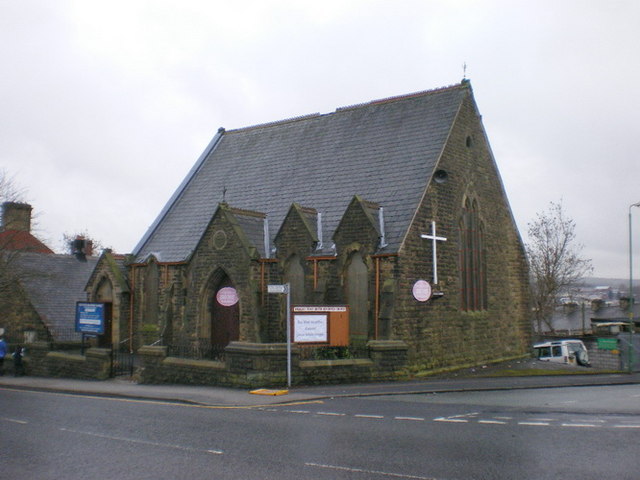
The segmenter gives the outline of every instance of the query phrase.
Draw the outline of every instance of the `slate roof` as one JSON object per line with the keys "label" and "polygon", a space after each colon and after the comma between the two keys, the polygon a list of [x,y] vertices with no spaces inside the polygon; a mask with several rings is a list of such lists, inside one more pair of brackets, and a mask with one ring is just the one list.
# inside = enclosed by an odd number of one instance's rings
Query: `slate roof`
{"label": "slate roof", "polygon": [[384,207],[387,252],[397,251],[436,166],[463,100],[472,93],[469,81],[454,86],[342,108],[325,115],[320,114],[230,131],[220,130],[133,252],[139,261],[152,252],[165,262],[187,260],[195,248],[218,205],[223,200],[233,207],[267,213],[271,244],[293,202],[318,211],[322,216],[324,244],[329,245],[336,227],[354,195]]}
{"label": "slate roof", "polygon": [[97,262],[97,257],[87,257],[87,262],[81,262],[71,255],[67,255],[31,253],[23,253],[13,259],[12,264],[16,269],[20,279],[20,283],[27,294],[31,303],[49,330],[55,340],[59,341],[79,339],[79,334],[74,333],[75,323],[75,306],[77,301],[86,301],[86,294],[84,288]]}

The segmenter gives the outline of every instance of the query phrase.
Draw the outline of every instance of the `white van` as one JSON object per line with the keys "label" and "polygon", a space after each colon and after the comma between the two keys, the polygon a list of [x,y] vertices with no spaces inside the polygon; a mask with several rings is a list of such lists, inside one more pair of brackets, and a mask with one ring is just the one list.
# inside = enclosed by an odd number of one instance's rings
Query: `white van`
{"label": "white van", "polygon": [[537,360],[544,361],[581,365],[584,366],[589,366],[588,354],[585,346],[582,341],[571,339],[569,340],[563,340],[546,342],[533,345]]}

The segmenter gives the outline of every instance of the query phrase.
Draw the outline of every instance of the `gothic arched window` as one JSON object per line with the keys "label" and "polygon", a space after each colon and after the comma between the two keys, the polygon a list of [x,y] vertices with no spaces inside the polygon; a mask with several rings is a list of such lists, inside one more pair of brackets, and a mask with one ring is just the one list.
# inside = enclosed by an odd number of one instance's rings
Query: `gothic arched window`
{"label": "gothic arched window", "polygon": [[305,299],[304,282],[304,270],[300,259],[297,255],[293,255],[288,261],[284,275],[285,282],[290,284],[290,296],[291,304],[303,304]]}
{"label": "gothic arched window", "polygon": [[486,276],[486,270],[484,240],[484,226],[479,217],[477,201],[466,199],[460,220],[460,253],[459,257],[460,267],[461,297],[461,309],[466,311],[483,310],[487,309]]}
{"label": "gothic arched window", "polygon": [[346,288],[347,298],[350,310],[350,334],[352,338],[358,338],[366,340],[368,337],[368,317],[369,313],[368,308],[369,304],[368,299],[369,295],[368,276],[368,272],[367,267],[360,252],[355,252],[351,258],[346,273]]}
{"label": "gothic arched window", "polygon": [[159,313],[159,271],[158,264],[153,260],[148,263],[146,269],[144,283],[144,321],[148,324],[157,324]]}

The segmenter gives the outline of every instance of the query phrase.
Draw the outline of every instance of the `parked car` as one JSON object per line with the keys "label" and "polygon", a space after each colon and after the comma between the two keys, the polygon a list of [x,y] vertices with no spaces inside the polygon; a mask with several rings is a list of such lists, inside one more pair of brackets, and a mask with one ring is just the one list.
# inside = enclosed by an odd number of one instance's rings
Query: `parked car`
{"label": "parked car", "polygon": [[569,364],[576,364],[584,366],[588,366],[589,362],[587,349],[582,341],[573,339],[550,341],[534,345],[534,349],[537,359],[541,361],[545,361]]}

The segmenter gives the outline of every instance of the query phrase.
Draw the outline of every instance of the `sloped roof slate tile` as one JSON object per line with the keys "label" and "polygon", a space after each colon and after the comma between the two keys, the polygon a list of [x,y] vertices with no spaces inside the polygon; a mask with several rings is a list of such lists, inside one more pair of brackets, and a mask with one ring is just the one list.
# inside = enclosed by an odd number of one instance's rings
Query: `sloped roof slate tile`
{"label": "sloped roof slate tile", "polygon": [[354,194],[385,208],[385,225],[389,252],[398,249],[441,153],[462,101],[471,91],[467,81],[457,86],[337,110],[337,112],[225,132],[181,193],[165,210],[134,254],[139,258],[151,251],[162,252],[163,261],[183,261],[190,256],[225,192],[225,201],[235,207],[264,212],[268,215],[271,232],[277,232],[293,202],[316,209],[323,217],[323,237],[330,239]]}

